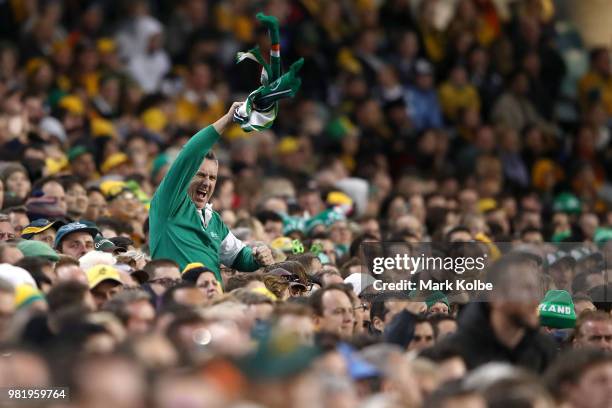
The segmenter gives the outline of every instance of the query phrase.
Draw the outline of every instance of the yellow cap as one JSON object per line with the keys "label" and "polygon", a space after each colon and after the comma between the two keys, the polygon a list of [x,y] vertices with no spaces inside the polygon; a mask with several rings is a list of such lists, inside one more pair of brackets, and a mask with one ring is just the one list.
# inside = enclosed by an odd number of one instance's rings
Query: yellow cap
{"label": "yellow cap", "polygon": [[47,174],[51,176],[56,174],[66,169],[69,163],[67,157],[63,156],[59,158],[53,158],[49,157],[45,159],[45,163]]}
{"label": "yellow cap", "polygon": [[497,208],[497,203],[495,199],[489,198],[485,198],[478,201],[478,208],[481,213],[483,213]]}
{"label": "yellow cap", "polygon": [[475,240],[484,243],[489,249],[490,255],[491,255],[490,259],[494,261],[495,260],[499,259],[501,257],[501,253],[499,249],[496,244],[492,242],[492,241],[488,236],[481,232],[477,233],[474,237]]}
{"label": "yellow cap", "polygon": [[100,53],[110,53],[115,51],[117,47],[115,42],[113,39],[106,37],[102,38],[100,38],[97,42],[97,48]]}
{"label": "yellow cap", "polygon": [[154,132],[160,132],[164,130],[166,126],[168,121],[166,115],[161,109],[157,108],[150,108],[143,112],[141,116],[141,119],[145,127]]}
{"label": "yellow cap", "polygon": [[333,191],[328,194],[327,198],[327,202],[328,204],[337,205],[346,205],[351,206],[353,203],[353,199],[352,201],[351,197],[344,193],[339,191]]}
{"label": "yellow cap", "polygon": [[182,272],[183,274],[188,271],[192,269],[201,267],[205,267],[204,264],[197,262],[193,262],[195,263],[190,263],[186,265]]}
{"label": "yellow cap", "polygon": [[114,196],[118,194],[126,187],[126,183],[122,181],[112,180],[108,180],[101,183],[99,187],[102,193],[105,197]]}
{"label": "yellow cap", "polygon": [[118,152],[112,154],[105,160],[101,166],[101,170],[103,173],[107,173],[116,167],[122,164],[127,163],[130,161],[129,157],[124,153]]}
{"label": "yellow cap", "polygon": [[90,289],[92,289],[102,282],[107,280],[116,282],[122,284],[120,277],[119,271],[115,268],[111,266],[107,265],[97,265],[89,269],[88,269],[86,273],[89,286]]}
{"label": "yellow cap", "polygon": [[292,249],[292,240],[288,237],[286,237],[282,236],[284,237],[279,237],[273,240],[270,244],[271,248],[273,249],[277,249],[283,251],[291,251]]}
{"label": "yellow cap", "polygon": [[28,76],[32,75],[38,71],[38,69],[46,63],[46,59],[38,57],[34,57],[34,58],[29,59],[26,64],[26,72]]}
{"label": "yellow cap", "polygon": [[69,41],[66,39],[63,40],[60,40],[56,41],[52,44],[52,48],[54,53],[58,52],[65,49],[71,49]]}
{"label": "yellow cap", "polygon": [[85,112],[85,108],[82,100],[78,97],[74,95],[65,95],[59,102],[59,106],[65,109],[74,114],[79,115],[83,115]]}
{"label": "yellow cap", "polygon": [[15,288],[15,292],[14,303],[17,308],[25,307],[38,300],[45,301],[44,295],[36,288],[28,284],[20,284]]}
{"label": "yellow cap", "polygon": [[289,154],[297,152],[299,148],[299,140],[295,137],[289,136],[281,139],[277,147],[277,152],[280,154]]}
{"label": "yellow cap", "polygon": [[91,119],[91,130],[93,138],[97,137],[106,136],[117,137],[117,133],[115,128],[112,122],[105,119],[97,118]]}
{"label": "yellow cap", "polygon": [[273,301],[277,301],[278,298],[270,291],[265,287],[259,287],[251,289],[252,292],[264,295]]}

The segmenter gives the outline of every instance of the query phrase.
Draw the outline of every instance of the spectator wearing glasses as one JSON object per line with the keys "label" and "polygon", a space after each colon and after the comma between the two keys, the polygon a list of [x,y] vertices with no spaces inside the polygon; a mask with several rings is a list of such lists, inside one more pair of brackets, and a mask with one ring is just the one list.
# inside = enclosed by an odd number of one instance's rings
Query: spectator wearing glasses
{"label": "spectator wearing glasses", "polygon": [[168,259],[157,259],[145,264],[144,271],[148,273],[149,279],[145,286],[149,292],[153,293],[152,299],[154,304],[157,304],[157,299],[161,297],[166,290],[182,280],[179,268],[176,262]]}

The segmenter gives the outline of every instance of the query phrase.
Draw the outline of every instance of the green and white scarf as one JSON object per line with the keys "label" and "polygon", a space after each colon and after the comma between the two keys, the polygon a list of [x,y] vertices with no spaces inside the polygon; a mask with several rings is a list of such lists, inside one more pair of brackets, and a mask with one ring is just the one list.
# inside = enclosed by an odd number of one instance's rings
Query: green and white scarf
{"label": "green and white scarf", "polygon": [[240,124],[242,129],[247,132],[264,130],[271,127],[278,113],[278,101],[284,98],[293,97],[300,88],[301,81],[297,74],[304,62],[302,58],[292,64],[288,72],[281,76],[280,39],[278,21],[275,17],[258,13],[256,17],[263,25],[267,27],[271,38],[270,65],[265,61],[258,47],[252,49],[246,52],[240,52],[237,56],[237,64],[249,58],[263,66],[260,79],[261,86],[249,94],[245,102],[234,113],[234,121]]}

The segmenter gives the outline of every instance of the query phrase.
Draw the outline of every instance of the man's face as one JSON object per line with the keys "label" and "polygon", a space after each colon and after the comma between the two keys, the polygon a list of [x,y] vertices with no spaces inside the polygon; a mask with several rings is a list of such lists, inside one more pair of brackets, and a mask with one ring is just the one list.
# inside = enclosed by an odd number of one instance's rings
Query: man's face
{"label": "man's face", "polygon": [[103,281],[93,288],[90,291],[93,296],[96,306],[98,309],[115,294],[122,290],[122,285],[114,280],[107,280]]}
{"label": "man's face", "polygon": [[78,259],[82,256],[94,250],[94,242],[93,238],[89,233],[85,232],[74,232],[69,234],[63,238],[60,244],[61,253],[72,256],[73,258]]}
{"label": "man's face", "polygon": [[210,199],[214,191],[217,179],[218,167],[218,161],[206,159],[200,167],[190,184],[188,192],[191,199],[199,210],[203,209]]}
{"label": "man's face", "polygon": [[527,262],[510,265],[504,273],[505,278],[494,287],[494,292],[491,306],[504,314],[508,320],[517,326],[536,329],[539,325],[539,315],[538,308],[543,290],[538,269],[535,263]]}
{"label": "man's face", "polygon": [[64,189],[60,183],[54,182],[48,182],[43,186],[42,190],[44,194],[44,197],[51,198],[56,198],[58,206],[62,211],[65,214],[67,210],[66,198]]}
{"label": "man's face", "polygon": [[34,240],[44,242],[51,246],[53,246],[55,239],[56,235],[56,231],[52,228],[49,228],[44,231],[40,233],[33,235],[31,239]]}
{"label": "man's face", "polygon": [[203,272],[198,278],[196,284],[197,286],[208,300],[211,300],[220,295],[222,292],[221,288],[214,274],[209,272]]}
{"label": "man's face", "polygon": [[109,204],[109,209],[111,217],[114,217],[126,221],[130,221],[137,216],[140,209],[140,205],[136,196],[133,192],[126,190],[113,199]]}
{"label": "man's face", "polygon": [[108,208],[106,200],[102,194],[96,191],[89,192],[88,200],[88,204],[86,212],[83,218],[90,220],[95,220],[100,217],[106,216],[108,212]]}
{"label": "man's face", "polygon": [[564,260],[557,263],[550,268],[550,274],[554,282],[557,289],[566,290],[570,290],[574,272],[572,265],[569,261]]}
{"label": "man's face", "polygon": [[11,212],[9,215],[11,225],[13,226],[14,230],[16,236],[21,236],[21,231],[28,225],[30,221],[28,217],[25,213],[17,212]]}
{"label": "man's face", "polygon": [[264,230],[270,241],[282,236],[283,235],[282,233],[283,223],[279,221],[267,220],[264,226]]}
{"label": "man's face", "polygon": [[69,213],[78,216],[82,216],[87,209],[88,205],[88,198],[86,190],[79,184],[73,184],[70,188],[66,193],[66,198],[67,208]]}
{"label": "man's face", "polygon": [[352,300],[353,300],[353,305],[355,320],[355,333],[361,333],[364,331],[366,324],[370,322],[370,304],[360,299],[355,295]]}
{"label": "man's face", "polygon": [[362,223],[361,228],[362,226],[362,232],[365,233],[370,234],[376,237],[381,240],[381,236],[380,225],[378,221],[374,219],[371,219],[366,222]]}
{"label": "man's face", "polygon": [[568,396],[572,407],[581,408],[609,408],[612,400],[612,362],[603,362],[603,363],[592,366],[585,371],[576,384],[572,384],[568,391]]}
{"label": "man's face", "polygon": [[181,279],[180,274],[178,267],[172,266],[160,266],[155,269],[155,276],[149,282],[154,292],[158,295],[163,294],[168,287],[172,286],[173,283]]}
{"label": "man's face", "polygon": [[440,302],[433,304],[432,306],[429,310],[429,313],[433,313],[431,314],[437,313],[448,314],[449,309],[447,304]]}
{"label": "man's face", "polygon": [[74,160],[71,164],[71,168],[73,173],[74,174],[82,179],[86,180],[91,178],[95,172],[95,164],[93,155],[90,153],[82,154],[76,158]]}
{"label": "man's face", "polygon": [[429,322],[421,322],[416,325],[413,340],[409,343],[408,347],[408,351],[415,350],[419,351],[429,347],[433,346],[434,342],[434,334],[432,326]]}
{"label": "man's face", "polygon": [[7,241],[15,238],[15,232],[13,227],[9,221],[5,221],[1,221],[0,224],[0,242],[3,241]]}
{"label": "man's face", "polygon": [[579,348],[586,347],[596,347],[608,351],[612,351],[612,320],[606,321],[586,321],[577,332],[575,336],[574,345]]}
{"label": "man's face", "polygon": [[155,316],[155,312],[151,303],[147,300],[140,300],[127,305],[127,311],[129,316],[126,327],[129,333],[134,334],[143,334],[149,332],[152,326]]}
{"label": "man's face", "polygon": [[312,216],[316,215],[324,209],[323,203],[320,196],[319,192],[313,191],[315,192],[309,192],[302,195],[298,198],[298,203],[302,209],[306,211]]}
{"label": "man's face", "polygon": [[352,240],[352,234],[347,222],[343,221],[339,221],[334,223],[330,228],[330,237],[333,242],[339,244],[350,244]]}
{"label": "man's face", "polygon": [[353,306],[350,298],[342,290],[329,290],[323,294],[322,301],[323,311],[322,316],[318,317],[320,330],[334,332],[343,337],[349,337],[353,335],[354,317]]}

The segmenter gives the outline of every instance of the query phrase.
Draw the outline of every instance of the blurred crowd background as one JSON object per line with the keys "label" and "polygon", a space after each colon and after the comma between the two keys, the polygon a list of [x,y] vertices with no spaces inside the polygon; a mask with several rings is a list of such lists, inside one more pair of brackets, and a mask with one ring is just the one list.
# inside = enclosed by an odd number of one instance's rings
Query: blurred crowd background
{"label": "blurred crowd background", "polygon": [[[550,0],[495,1],[491,0],[174,0],[0,0],[0,360],[0,386],[70,386],[71,401],[57,406],[92,407],[554,407],[612,407],[612,308],[607,261],[612,254],[612,121],[612,72],[609,47],[587,47],[572,22],[558,18],[557,2]],[[283,101],[272,129],[247,134],[234,124],[214,148],[220,168],[212,205],[235,235],[249,245],[270,245],[277,263],[249,275],[222,265],[222,283],[204,265],[192,264],[181,270],[173,260],[150,260],[148,245],[148,211],[151,198],[185,141],[259,86],[260,68],[249,61],[236,65],[236,53],[257,45],[268,56],[269,34],[253,18],[258,10],[280,19],[282,58],[286,64],[304,56],[301,90],[294,99]],[[547,293],[523,308],[473,303],[445,292],[401,300],[377,296],[359,256],[361,243],[366,242],[473,242],[505,268],[536,267],[545,273]],[[535,266],[502,253],[496,242],[505,242],[532,255]],[[564,251],[543,243],[564,243]],[[607,13],[612,4],[596,2]]]}

